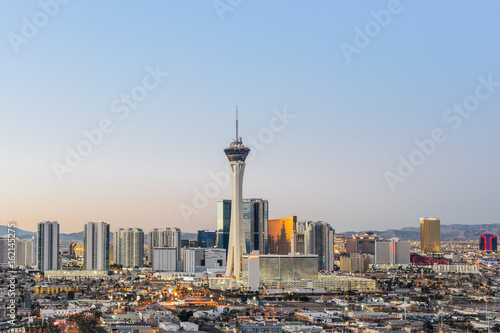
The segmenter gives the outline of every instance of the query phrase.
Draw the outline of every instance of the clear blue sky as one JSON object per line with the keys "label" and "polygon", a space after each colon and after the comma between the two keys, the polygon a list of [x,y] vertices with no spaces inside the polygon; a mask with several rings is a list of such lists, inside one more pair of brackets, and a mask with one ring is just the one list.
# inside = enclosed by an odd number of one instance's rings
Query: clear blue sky
{"label": "clear blue sky", "polygon": [[[228,170],[223,150],[234,138],[234,108],[240,106],[240,134],[246,144],[259,135],[267,142],[247,164],[243,196],[269,199],[270,219],[297,215],[299,220],[325,220],[338,231],[415,227],[422,216],[438,216],[445,223],[497,223],[500,217],[499,195],[500,85],[500,45],[498,41],[500,4],[496,1],[372,1],[368,2],[328,1],[243,1],[230,8],[227,1],[67,1],[3,1],[0,15],[1,97],[0,126],[1,176],[0,215],[1,224],[16,220],[20,229],[33,230],[39,220],[58,220],[64,233],[81,231],[87,221],[107,220],[113,230],[119,227],[141,227],[146,231],[153,227],[176,226],[187,232],[216,228],[216,199],[230,198],[230,186],[215,189],[218,193],[193,205],[196,189],[203,190],[212,180],[209,174]],[[75,168],[57,178],[53,163],[65,164],[68,146],[74,149],[86,139],[82,131],[97,128],[103,119],[109,119],[113,128]],[[144,78],[151,85],[148,69],[170,73],[125,117],[121,95],[140,91]],[[433,130],[440,129],[447,140],[436,144],[422,162],[415,140],[431,139]],[[399,173],[400,157],[418,162],[412,173]],[[466,101],[476,111],[461,114],[447,109]],[[283,110],[296,116],[283,126],[273,118]],[[347,43],[352,51],[357,42],[357,51],[345,57]],[[367,32],[372,36],[357,36],[359,30]],[[495,81],[485,87],[483,80]]]}

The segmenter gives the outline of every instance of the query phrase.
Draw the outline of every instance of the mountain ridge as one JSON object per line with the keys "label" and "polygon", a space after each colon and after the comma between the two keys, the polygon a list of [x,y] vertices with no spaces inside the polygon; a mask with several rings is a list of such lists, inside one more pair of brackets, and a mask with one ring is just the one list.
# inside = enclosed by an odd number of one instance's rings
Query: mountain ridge
{"label": "mountain ridge", "polygon": [[[500,223],[493,224],[459,224],[441,225],[441,241],[465,241],[478,240],[479,236],[485,232],[489,232],[496,235],[500,234]],[[383,231],[368,230],[360,232],[349,231],[341,234],[348,236],[352,236],[354,234],[373,233],[382,238],[386,239],[395,238],[399,238],[403,240],[416,241],[420,240],[420,227],[405,227],[401,229],[390,229]]]}

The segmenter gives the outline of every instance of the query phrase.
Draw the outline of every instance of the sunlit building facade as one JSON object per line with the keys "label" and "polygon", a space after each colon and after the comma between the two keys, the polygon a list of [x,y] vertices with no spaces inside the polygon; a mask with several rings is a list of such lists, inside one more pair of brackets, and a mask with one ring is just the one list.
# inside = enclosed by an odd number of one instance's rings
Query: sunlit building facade
{"label": "sunlit building facade", "polygon": [[296,216],[292,216],[287,218],[279,219],[268,220],[268,254],[287,255],[291,252],[291,248],[292,232],[296,230],[297,218]]}
{"label": "sunlit building facade", "polygon": [[420,218],[420,227],[421,249],[421,254],[437,254],[441,253],[440,223],[440,218]]}
{"label": "sunlit building facade", "polygon": [[74,248],[75,253],[75,257],[78,261],[83,262],[84,258],[84,251],[85,253],[84,243],[82,242],[77,242],[77,243]]}
{"label": "sunlit building facade", "polygon": [[75,257],[75,248],[77,244],[76,242],[73,242],[69,244],[69,256],[71,257]]}
{"label": "sunlit building facade", "polygon": [[345,254],[340,257],[340,270],[344,272],[354,273],[355,272],[364,272],[368,270],[370,262],[370,260],[366,254],[352,253],[348,254]]}
{"label": "sunlit building facade", "polygon": [[345,247],[347,253],[352,253],[375,254],[375,242],[379,239],[378,235],[365,233],[361,235],[356,234],[345,238]]}

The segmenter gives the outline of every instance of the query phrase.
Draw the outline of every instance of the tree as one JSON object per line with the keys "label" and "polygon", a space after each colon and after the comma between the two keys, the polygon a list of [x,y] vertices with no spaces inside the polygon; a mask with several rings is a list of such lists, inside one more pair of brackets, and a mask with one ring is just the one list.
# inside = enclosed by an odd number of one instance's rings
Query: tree
{"label": "tree", "polygon": [[428,333],[433,332],[433,325],[429,322],[431,321],[426,321],[423,325],[423,330]]}
{"label": "tree", "polygon": [[191,311],[181,310],[178,316],[179,319],[183,322],[185,322],[189,320],[193,315],[193,311]]}

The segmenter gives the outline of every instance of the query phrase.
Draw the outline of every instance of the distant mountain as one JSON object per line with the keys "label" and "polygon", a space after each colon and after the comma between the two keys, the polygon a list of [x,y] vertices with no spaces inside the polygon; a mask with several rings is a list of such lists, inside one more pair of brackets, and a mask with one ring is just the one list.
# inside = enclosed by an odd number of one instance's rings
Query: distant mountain
{"label": "distant mountain", "polygon": [[184,233],[184,231],[181,235],[181,239],[184,240],[193,240],[197,239],[198,236],[197,233]]}
{"label": "distant mountain", "polygon": [[[479,235],[488,232],[496,235],[500,235],[500,224],[488,224],[466,225],[457,224],[447,225],[441,225],[441,241],[478,240]],[[370,231],[356,232],[350,231],[342,234],[349,236],[356,234],[361,234],[365,232],[373,233],[379,236],[379,237],[387,239],[395,237],[399,238],[403,240],[418,241],[420,240],[420,227],[406,227],[399,230],[391,229],[384,231]]]}
{"label": "distant mountain", "polygon": [[[457,224],[447,225],[441,225],[441,240],[445,241],[460,240],[477,240],[480,235],[486,232],[489,232],[496,235],[500,235],[500,223],[495,224],[488,224],[466,225]],[[406,227],[401,229],[390,229],[383,231],[360,231],[356,232],[352,231],[341,233],[348,236],[355,234],[371,233],[375,234],[384,239],[388,239],[396,237],[403,240],[420,241],[420,227]],[[82,232],[66,234],[60,233],[60,242],[64,244],[74,242],[83,241],[83,230]],[[36,236],[36,232],[25,231],[17,228],[13,228],[16,232],[16,236],[22,239],[29,239]],[[182,239],[186,240],[197,239],[197,233],[182,233]],[[0,225],[0,235],[8,235],[9,227]],[[112,242],[113,234],[111,231],[110,236]],[[147,234],[144,241],[147,242]]]}
{"label": "distant mountain", "polygon": [[8,228],[10,227],[4,225],[0,225],[0,235],[8,235],[9,233],[9,229],[11,229],[15,230],[15,233],[16,237],[23,239],[29,239],[35,236],[36,236],[36,232],[25,231],[18,228]]}
{"label": "distant mountain", "polygon": [[72,242],[78,242],[83,241],[84,236],[83,235],[83,231],[76,233],[72,233],[68,234],[60,233],[59,237],[60,241],[61,242],[59,243],[68,244]]}
{"label": "distant mountain", "polygon": [[[83,241],[83,230],[82,232],[65,234],[66,233],[60,233],[60,242],[63,244],[68,244],[72,242],[76,242]],[[16,236],[21,239],[31,239],[32,237],[36,237],[37,232],[25,231],[18,228],[13,228],[16,232]],[[193,239],[197,239],[197,233],[182,233],[182,239],[190,240]],[[0,235],[7,235],[9,232],[9,227],[4,225],[0,225]],[[113,232],[110,232],[110,243],[113,239]],[[145,233],[145,242],[147,242],[147,233]]]}
{"label": "distant mountain", "polygon": [[[84,231],[78,233],[74,233],[67,234],[61,233],[60,236],[60,242],[64,244],[65,243],[70,243],[74,241],[74,242],[83,241],[83,232]],[[24,239],[31,239],[32,237],[36,237],[37,232],[25,231],[18,228],[11,228],[15,230],[15,234],[17,238]],[[9,233],[9,229],[10,229],[8,226],[0,225],[0,235],[6,235]]]}

